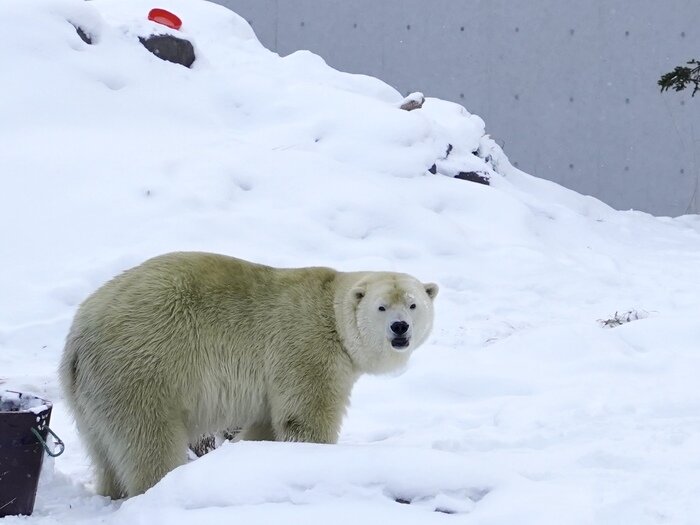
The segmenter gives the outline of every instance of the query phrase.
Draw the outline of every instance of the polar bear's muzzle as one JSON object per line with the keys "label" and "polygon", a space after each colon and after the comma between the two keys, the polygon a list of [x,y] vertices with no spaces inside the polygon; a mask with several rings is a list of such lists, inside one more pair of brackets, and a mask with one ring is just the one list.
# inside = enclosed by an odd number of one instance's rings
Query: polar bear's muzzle
{"label": "polar bear's muzzle", "polygon": [[411,340],[407,337],[396,337],[392,339],[391,340],[391,344],[393,348],[398,350],[402,350],[406,349],[409,345]]}
{"label": "polar bear's muzzle", "polygon": [[390,325],[391,333],[391,339],[390,337],[391,344],[394,349],[401,350],[406,349],[410,343],[410,325],[404,321],[395,321]]}

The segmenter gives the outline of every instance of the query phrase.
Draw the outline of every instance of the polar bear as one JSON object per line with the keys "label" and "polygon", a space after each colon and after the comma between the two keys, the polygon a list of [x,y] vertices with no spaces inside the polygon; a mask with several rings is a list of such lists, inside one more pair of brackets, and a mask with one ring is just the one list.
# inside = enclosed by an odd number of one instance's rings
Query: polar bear
{"label": "polar bear", "polygon": [[140,494],[159,481],[167,472],[186,462],[187,445],[204,434],[242,427],[242,439],[336,443],[353,384],[362,373],[379,374],[404,368],[411,353],[427,339],[433,324],[433,301],[439,289],[436,284],[423,284],[409,275],[389,272],[341,272],[321,267],[279,269],[211,253],[179,252],[155,257],[111,280],[87,298],[77,311],[68,335],[60,367],[60,381],[79,430],[97,472],[99,493],[116,499]]}

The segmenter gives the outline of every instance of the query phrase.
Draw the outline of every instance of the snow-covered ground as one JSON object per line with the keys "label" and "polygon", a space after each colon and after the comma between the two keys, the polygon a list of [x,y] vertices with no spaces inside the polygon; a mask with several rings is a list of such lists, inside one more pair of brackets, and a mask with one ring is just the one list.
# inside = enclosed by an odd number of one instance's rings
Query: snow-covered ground
{"label": "snow-covered ground", "polygon": [[[363,523],[536,525],[698,523],[700,508],[700,217],[657,218],[638,212],[617,212],[598,201],[517,171],[484,131],[484,123],[458,105],[429,98],[421,110],[400,111],[402,95],[377,79],[335,71],[304,50],[283,58],[263,49],[244,20],[224,8],[197,0],[165,0],[157,5],[178,13],[184,21],[180,34],[194,42],[198,58],[191,70],[157,59],[137,39],[154,31],[177,33],[145,20],[153,2],[138,0],[4,0],[0,3],[2,72],[0,84],[0,385],[55,400],[52,427],[68,444],[64,456],[46,462],[32,518],[5,517],[3,524],[157,523]],[[328,265],[344,270],[400,270],[440,284],[434,334],[401,377],[364,377],[356,386],[338,446],[266,443],[231,443],[169,474],[150,492],[122,503],[95,496],[90,467],[59,390],[55,371],[70,320],[79,302],[111,276],[153,255],[174,250],[214,251],[278,266]],[[478,170],[493,176],[490,187],[427,172],[434,162],[444,174]],[[634,309],[642,318],[611,329],[601,322]],[[72,24],[93,35],[94,46],[82,42]]]}

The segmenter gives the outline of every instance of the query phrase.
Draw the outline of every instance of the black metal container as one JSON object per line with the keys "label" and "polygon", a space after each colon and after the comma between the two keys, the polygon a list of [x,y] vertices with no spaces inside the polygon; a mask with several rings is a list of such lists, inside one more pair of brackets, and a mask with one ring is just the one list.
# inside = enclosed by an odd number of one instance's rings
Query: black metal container
{"label": "black metal container", "polygon": [[[0,517],[19,514],[30,515],[33,510],[41,468],[45,451],[52,456],[59,456],[64,448],[62,441],[48,428],[52,407],[52,402],[24,393],[9,391],[0,391]],[[52,452],[45,442],[49,433],[54,437],[56,450]]]}

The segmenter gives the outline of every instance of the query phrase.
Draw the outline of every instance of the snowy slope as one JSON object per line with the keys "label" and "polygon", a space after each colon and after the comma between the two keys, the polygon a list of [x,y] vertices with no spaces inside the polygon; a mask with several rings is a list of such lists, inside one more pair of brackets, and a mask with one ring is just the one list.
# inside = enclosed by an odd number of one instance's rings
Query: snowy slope
{"label": "snowy slope", "polygon": [[[159,60],[142,48],[137,36],[170,31],[145,20],[152,3],[138,0],[4,0],[0,5],[3,70],[0,101],[0,211],[3,271],[0,276],[0,381],[3,387],[35,392],[56,401],[51,425],[69,446],[64,456],[47,463],[32,518],[4,518],[7,524],[142,523],[270,523],[430,523],[519,524],[694,523],[700,513],[700,396],[696,378],[700,369],[700,219],[691,216],[672,220],[613,210],[602,203],[515,170],[484,130],[483,121],[458,105],[429,98],[421,110],[398,110],[403,96],[377,79],[333,71],[318,57],[303,51],[281,58],[262,47],[245,21],[222,7],[196,0],[167,0],[158,4],[182,16],[182,34],[194,43],[198,58],[192,70]],[[55,370],[72,315],[80,301],[112,275],[151,256],[171,250],[211,250],[278,266],[328,265],[344,270],[400,270],[441,284],[434,335],[402,376],[363,378],[356,386],[338,446],[256,443],[228,445],[171,473],[148,493],[121,504],[94,495],[88,463],[58,389]],[[490,187],[427,172],[436,161],[445,170],[481,170],[492,174]],[[597,321],[635,308],[648,317],[608,330]],[[84,44],[71,23],[92,34],[95,45]]]}

